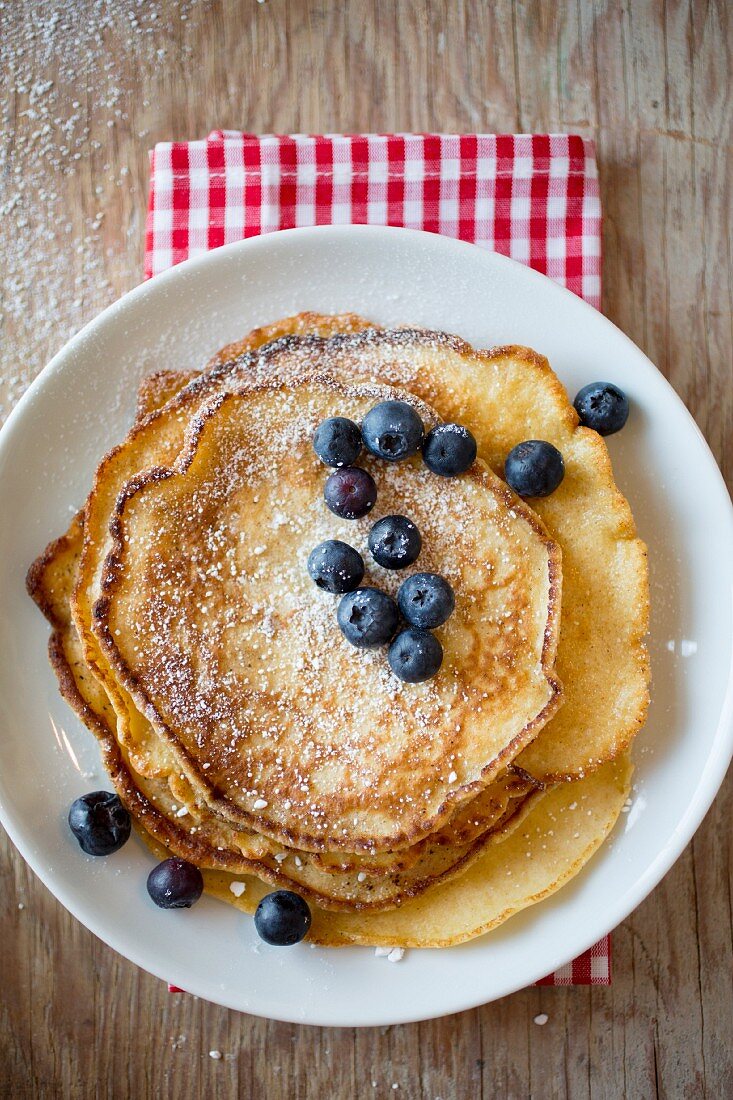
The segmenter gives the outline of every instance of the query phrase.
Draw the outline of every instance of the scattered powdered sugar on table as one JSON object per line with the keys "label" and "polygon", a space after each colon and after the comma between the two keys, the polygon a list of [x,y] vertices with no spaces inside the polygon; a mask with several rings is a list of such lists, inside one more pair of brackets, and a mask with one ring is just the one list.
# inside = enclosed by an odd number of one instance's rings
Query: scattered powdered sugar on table
{"label": "scattered powdered sugar on table", "polygon": [[[0,87],[0,110],[5,138],[0,145],[0,250],[4,271],[0,286],[0,424],[46,361],[87,321],[140,279],[145,201],[130,203],[129,196],[146,190],[148,130],[138,129],[139,157],[136,165],[118,163],[116,128],[129,129],[145,117],[149,101],[141,97],[138,80],[121,77],[121,70],[162,67],[172,41],[177,56],[192,55],[193,12],[206,13],[210,0],[178,0],[175,20],[168,6],[163,20],[160,5],[150,0],[129,0],[123,5],[106,0],[77,0],[53,4],[47,0],[5,1],[0,3],[3,77]],[[108,203],[124,208],[126,240],[111,236],[105,221]]]}

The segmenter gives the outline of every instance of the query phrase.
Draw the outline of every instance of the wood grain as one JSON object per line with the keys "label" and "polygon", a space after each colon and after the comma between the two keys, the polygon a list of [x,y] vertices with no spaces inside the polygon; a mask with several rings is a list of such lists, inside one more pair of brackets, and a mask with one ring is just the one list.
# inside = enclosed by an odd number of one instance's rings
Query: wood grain
{"label": "wood grain", "polygon": [[[0,362],[0,413],[3,417],[39,368],[83,322],[140,280],[148,149],[156,140],[202,136],[213,126],[263,131],[522,130],[571,129],[596,138],[604,207],[604,310],[664,371],[696,417],[728,479],[733,480],[733,372],[731,366],[731,9],[725,0],[557,0],[433,0],[226,0],[167,2],[76,0],[68,5],[6,1],[0,8],[0,255],[3,263]],[[733,787],[729,779],[693,842],[660,886],[614,935],[614,981],[610,989],[529,989],[478,1010],[418,1025],[361,1031],[296,1027],[240,1016],[184,995],[169,995],[162,984],[119,958],[73,920],[36,880],[5,838],[0,848],[0,1093],[10,1097],[295,1097],[512,1098],[733,1097],[733,952],[731,940],[731,826]],[[544,1028],[532,1022],[541,1011],[550,1017]]]}

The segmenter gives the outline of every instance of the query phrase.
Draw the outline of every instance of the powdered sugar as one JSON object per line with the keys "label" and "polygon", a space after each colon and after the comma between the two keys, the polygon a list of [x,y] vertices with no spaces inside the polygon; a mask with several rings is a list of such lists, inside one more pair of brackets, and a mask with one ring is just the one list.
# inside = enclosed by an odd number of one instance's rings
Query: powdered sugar
{"label": "powdered sugar", "polygon": [[[326,473],[312,452],[311,434],[324,415],[339,412],[358,417],[388,390],[372,385],[326,396],[321,388],[274,391],[256,398],[250,415],[247,397],[219,400],[191,422],[191,472],[152,485],[130,501],[125,522],[130,581],[119,606],[119,623],[134,625],[134,639],[119,641],[129,662],[190,750],[211,765],[210,776],[238,805],[315,837],[338,829],[344,835],[385,828],[385,815],[410,822],[430,812],[458,780],[467,781],[501,747],[504,692],[513,695],[514,659],[522,651],[521,626],[528,596],[518,567],[528,532],[477,474],[446,485],[417,460],[391,465],[363,457],[379,486],[378,506],[367,520],[352,522],[335,519],[319,499]],[[370,558],[365,538],[376,516],[400,512],[417,522],[424,548],[414,568],[443,573],[456,587],[457,611],[442,632],[446,644],[447,670],[425,685],[404,685],[390,672],[382,652],[355,651],[341,636],[335,621],[336,601],[311,583],[305,564],[311,548],[327,538],[341,537],[359,549],[368,565],[368,581],[395,595],[405,572],[381,569]],[[492,668],[493,696],[457,673],[477,639]],[[312,362],[322,345],[307,340],[287,348],[294,369]],[[343,339],[343,349],[370,353],[370,340]],[[269,351],[247,361],[259,372],[271,371]],[[407,750],[414,781],[406,789],[399,777]]]}
{"label": "powdered sugar", "polygon": [[[56,5],[39,0],[18,4],[8,0],[0,5],[3,75],[0,94],[7,135],[13,118],[12,137],[0,144],[0,244],[3,262],[0,309],[0,423],[40,368],[82,324],[139,280],[140,259],[130,262],[130,250],[139,255],[143,232],[139,212],[125,218],[124,230],[131,245],[106,239],[106,205],[115,190],[132,195],[144,183],[146,132],[140,132],[139,173],[116,160],[115,131],[146,112],[137,81],[120,81],[120,68],[164,60],[169,35],[184,37],[176,52],[191,53],[192,46],[186,40],[196,26],[187,16],[208,9],[209,0],[180,0],[175,9],[184,26],[177,26],[167,8],[165,20],[159,19],[160,6],[152,0],[129,0],[123,7],[108,0],[78,0]],[[91,191],[88,182],[90,171],[96,184]],[[123,256],[121,268],[115,263],[119,250]]]}

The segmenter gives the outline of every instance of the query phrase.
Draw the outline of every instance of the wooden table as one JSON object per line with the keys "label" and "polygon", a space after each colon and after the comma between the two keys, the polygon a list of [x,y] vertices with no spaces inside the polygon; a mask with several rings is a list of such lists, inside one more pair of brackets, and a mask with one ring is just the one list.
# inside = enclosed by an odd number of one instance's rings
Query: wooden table
{"label": "wooden table", "polygon": [[[731,369],[731,10],[724,0],[679,3],[672,0],[526,0],[268,0],[49,3],[7,0],[0,8],[0,101],[3,121],[0,166],[2,321],[0,415],[5,416],[28,382],[75,329],[140,280],[148,148],[159,139],[201,137],[213,126],[273,131],[405,130],[577,131],[597,141],[604,206],[604,310],[658,365],[688,404],[730,480],[733,475],[733,379]],[[691,845],[655,893],[614,933],[614,979],[611,988],[529,989],[481,1009],[423,1024],[370,1030],[320,1030],[258,1020],[175,994],[106,948],[62,909],[3,838],[0,902],[0,1092],[7,1097],[441,1097],[733,1097],[733,955],[731,943],[731,784],[729,780]]]}

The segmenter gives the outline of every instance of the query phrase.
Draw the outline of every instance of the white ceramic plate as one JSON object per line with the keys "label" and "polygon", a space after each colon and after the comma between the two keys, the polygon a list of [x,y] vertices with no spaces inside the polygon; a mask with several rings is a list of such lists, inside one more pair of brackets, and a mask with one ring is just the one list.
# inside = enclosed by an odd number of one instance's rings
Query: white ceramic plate
{"label": "white ceramic plate", "polygon": [[[31,386],[0,434],[0,817],[21,853],[62,904],[109,945],[150,972],[221,1005],[282,1020],[329,1025],[385,1025],[455,1012],[509,994],[565,963],[619,923],[654,887],[689,842],[723,779],[733,744],[732,635],[733,525],[728,494],[707,445],[680,400],[646,357],[603,316],[547,279],[505,258],[444,238],[399,229],[325,227],[287,231],[222,248],[158,276],[108,309],[65,347]],[[108,859],[84,858],[65,823],[68,804],[80,793],[106,785],[94,743],[60,698],[45,656],[47,627],[23,590],[26,567],[51,537],[61,533],[86,495],[95,462],[123,434],[132,417],[137,379],[157,367],[199,366],[216,348],[243,335],[252,326],[303,310],[356,311],[383,323],[408,323],[456,332],[480,348],[503,343],[525,343],[545,353],[572,395],[588,380],[614,380],[628,393],[633,408],[628,425],[608,442],[618,483],[630,499],[642,536],[649,544],[652,582],[653,703],[647,727],[636,743],[633,804],[597,857],[568,888],[471,944],[443,951],[409,951],[397,966],[368,949],[270,948],[259,942],[249,918],[206,897],[191,911],[164,913],[150,904],[144,887],[151,857],[136,840]]]}

